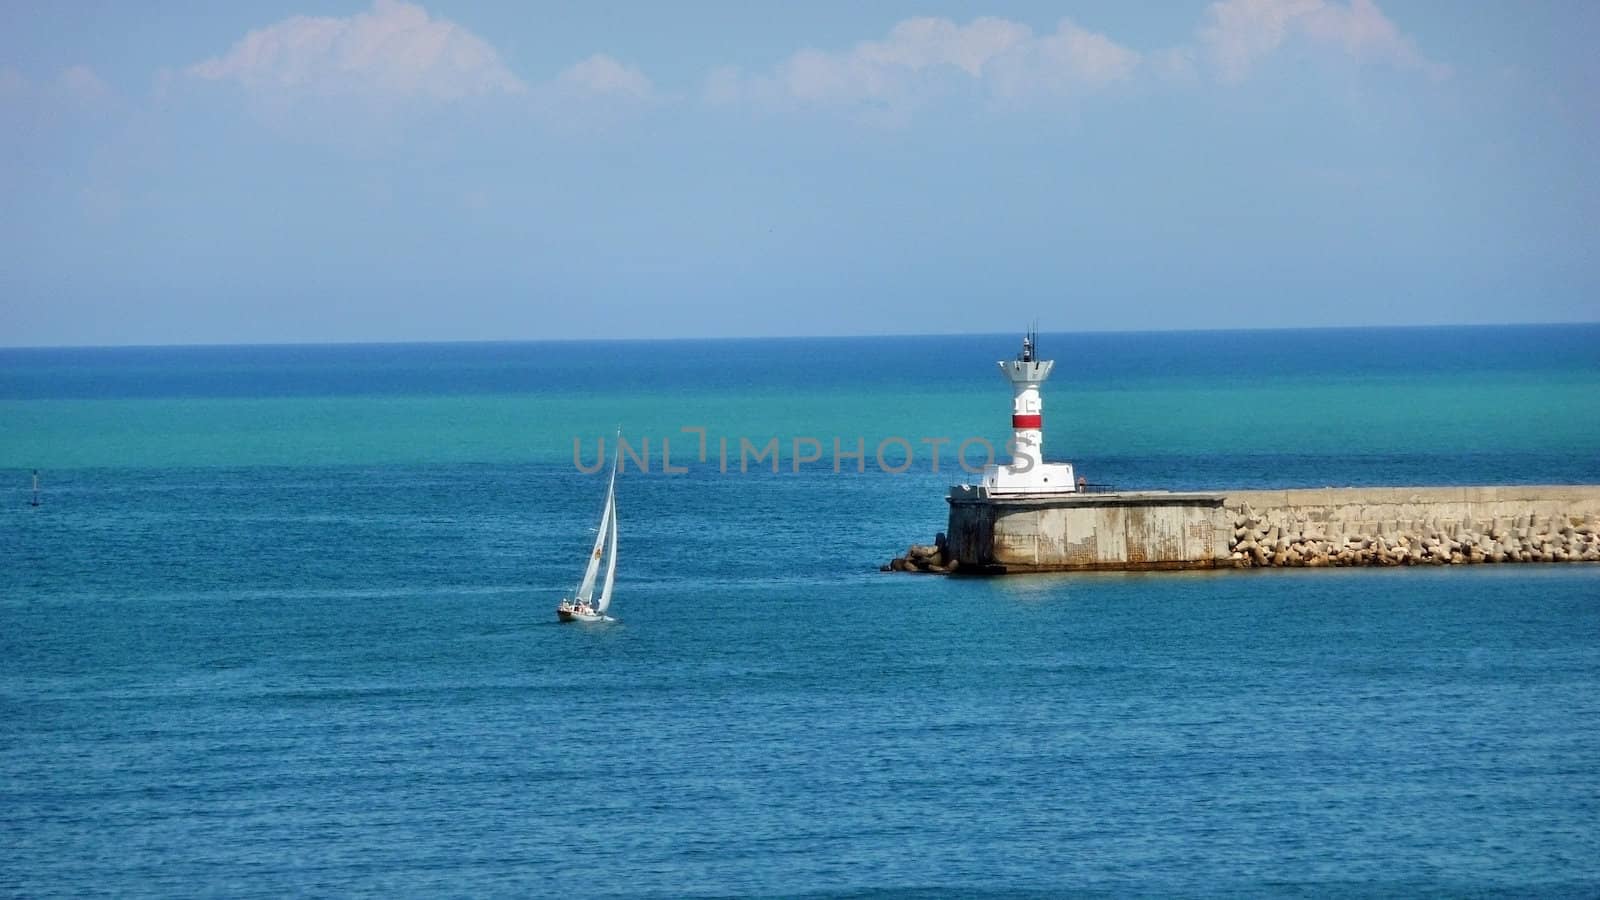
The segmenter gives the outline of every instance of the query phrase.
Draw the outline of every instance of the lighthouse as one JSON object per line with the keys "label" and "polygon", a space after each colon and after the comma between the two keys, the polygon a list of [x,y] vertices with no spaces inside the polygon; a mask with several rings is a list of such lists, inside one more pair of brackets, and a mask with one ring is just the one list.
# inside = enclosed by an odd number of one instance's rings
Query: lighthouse
{"label": "lighthouse", "polygon": [[987,466],[982,486],[989,494],[1044,494],[1069,493],[1077,491],[1071,463],[1046,463],[1042,451],[1043,405],[1040,388],[1050,375],[1055,361],[1038,359],[1037,331],[1029,331],[1023,338],[1021,351],[1015,359],[999,361],[998,366],[1012,386],[1013,398],[1011,422],[1013,435],[1010,445],[1011,460],[1009,464]]}

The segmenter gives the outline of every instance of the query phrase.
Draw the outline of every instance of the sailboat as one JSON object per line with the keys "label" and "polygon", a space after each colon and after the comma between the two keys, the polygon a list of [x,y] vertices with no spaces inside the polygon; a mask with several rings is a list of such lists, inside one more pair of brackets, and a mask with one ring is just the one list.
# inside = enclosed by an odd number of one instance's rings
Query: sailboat
{"label": "sailboat", "polygon": [[[617,559],[617,520],[615,500],[615,487],[617,460],[614,461],[596,540],[582,580],[571,598],[564,597],[556,609],[560,622],[590,622],[613,621],[606,613],[612,598]],[[593,592],[603,554],[606,560],[605,571],[598,598],[593,597]]]}

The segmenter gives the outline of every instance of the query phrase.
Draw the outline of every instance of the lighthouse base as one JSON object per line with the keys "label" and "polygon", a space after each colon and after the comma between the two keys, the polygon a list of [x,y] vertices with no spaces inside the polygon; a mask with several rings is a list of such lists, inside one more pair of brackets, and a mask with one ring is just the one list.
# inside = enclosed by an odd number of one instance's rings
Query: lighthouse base
{"label": "lighthouse base", "polygon": [[1077,492],[1073,466],[1069,463],[1040,463],[1031,465],[992,465],[985,467],[981,480],[977,484],[960,486],[956,489],[969,492],[974,496],[1018,495],[1050,495]]}

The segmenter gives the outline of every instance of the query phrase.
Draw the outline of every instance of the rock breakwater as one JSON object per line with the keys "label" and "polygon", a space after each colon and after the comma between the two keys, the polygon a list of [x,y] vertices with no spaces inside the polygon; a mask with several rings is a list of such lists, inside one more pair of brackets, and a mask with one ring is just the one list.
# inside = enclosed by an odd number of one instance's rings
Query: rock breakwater
{"label": "rock breakwater", "polygon": [[959,569],[959,561],[948,556],[946,535],[942,532],[936,535],[935,541],[933,545],[919,544],[912,544],[903,556],[893,558],[879,569],[884,572],[902,572],[938,574],[949,574]]}
{"label": "rock breakwater", "polygon": [[1517,562],[1600,562],[1600,523],[1593,517],[1543,517],[1524,515],[1480,523],[1432,520],[1361,523],[1338,521],[1317,522],[1284,516],[1281,510],[1253,510],[1247,504],[1233,520],[1234,529],[1230,547],[1230,562],[1237,568],[1495,564]]}

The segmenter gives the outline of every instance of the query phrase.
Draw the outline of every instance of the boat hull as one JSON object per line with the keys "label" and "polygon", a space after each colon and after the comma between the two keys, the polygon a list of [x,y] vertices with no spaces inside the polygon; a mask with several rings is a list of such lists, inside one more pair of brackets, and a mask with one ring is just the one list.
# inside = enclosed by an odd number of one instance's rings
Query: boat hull
{"label": "boat hull", "polygon": [[608,621],[607,617],[602,614],[594,613],[586,613],[575,610],[558,608],[557,613],[559,622],[582,622],[586,623]]}

